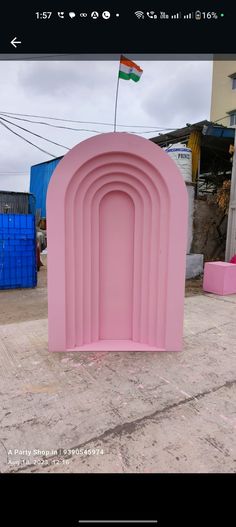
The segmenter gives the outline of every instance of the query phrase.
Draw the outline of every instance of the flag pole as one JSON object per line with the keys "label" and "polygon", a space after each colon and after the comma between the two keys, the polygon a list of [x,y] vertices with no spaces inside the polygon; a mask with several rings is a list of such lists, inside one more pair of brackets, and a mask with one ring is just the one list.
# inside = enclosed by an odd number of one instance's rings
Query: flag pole
{"label": "flag pole", "polygon": [[114,132],[116,132],[117,113],[118,94],[119,90],[119,79],[120,81],[119,73],[119,69],[118,71],[117,85],[116,90],[115,104],[114,121]]}

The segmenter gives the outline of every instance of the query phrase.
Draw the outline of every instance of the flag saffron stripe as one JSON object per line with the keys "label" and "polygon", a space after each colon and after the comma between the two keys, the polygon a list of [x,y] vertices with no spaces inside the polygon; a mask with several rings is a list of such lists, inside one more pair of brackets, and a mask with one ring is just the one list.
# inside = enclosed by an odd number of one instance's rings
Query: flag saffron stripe
{"label": "flag saffron stripe", "polygon": [[142,72],[144,71],[134,62],[122,56],[120,60],[120,65],[124,65],[131,68],[135,68],[137,71]]}

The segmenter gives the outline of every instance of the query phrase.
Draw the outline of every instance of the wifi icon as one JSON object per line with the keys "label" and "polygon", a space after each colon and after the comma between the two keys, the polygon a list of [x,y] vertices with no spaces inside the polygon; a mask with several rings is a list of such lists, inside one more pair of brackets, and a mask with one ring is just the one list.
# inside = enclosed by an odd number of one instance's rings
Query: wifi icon
{"label": "wifi icon", "polygon": [[141,19],[139,18],[144,18],[144,12],[140,11],[136,11],[135,14],[137,17],[137,18]]}

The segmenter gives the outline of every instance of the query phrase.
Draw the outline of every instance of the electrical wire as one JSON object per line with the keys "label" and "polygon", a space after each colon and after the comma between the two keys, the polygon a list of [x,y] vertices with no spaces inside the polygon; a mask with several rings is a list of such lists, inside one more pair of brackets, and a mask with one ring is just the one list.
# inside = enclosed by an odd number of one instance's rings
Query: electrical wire
{"label": "electrical wire", "polygon": [[[2,112],[1,110],[0,114],[6,115],[10,116],[11,115],[26,117],[30,117],[37,118],[52,120],[66,122],[70,122],[84,124],[91,124],[107,126],[114,126],[114,123],[103,122],[97,121],[90,121],[74,120],[62,118],[47,116],[42,116],[38,115],[28,114],[9,112]],[[163,130],[171,130],[174,128],[163,127],[159,126],[135,125],[128,125],[120,124],[116,126],[130,128],[149,128]]]}
{"label": "electrical wire", "polygon": [[36,148],[42,152],[47,154],[54,158],[58,157],[56,156],[36,145],[12,129],[0,120],[0,124],[6,128],[15,135],[19,137],[23,140]]}
{"label": "electrical wire", "polygon": [[[41,139],[56,145],[65,149],[69,150],[71,149],[67,147],[49,139],[42,136],[41,135],[31,131],[26,128],[19,125],[7,119],[6,118],[7,113],[0,113],[0,123],[6,128],[17,136],[29,144],[30,144],[41,151],[55,158],[56,156],[41,148],[25,138],[25,137],[11,129],[11,128],[3,123],[7,123]],[[27,119],[23,119],[16,117],[11,117],[14,119],[30,122],[33,124],[43,124],[57,128],[63,128],[72,130],[77,131],[77,129],[70,127],[66,127],[58,125],[54,125],[50,123],[44,123],[42,122],[38,123],[34,121],[31,121]],[[134,134],[143,133],[152,133],[157,132],[160,130],[151,131],[130,132]],[[98,133],[100,133],[100,131],[91,130],[83,129],[78,130],[81,131],[88,131]],[[2,117],[3,114],[6,117]]]}
{"label": "electrical wire", "polygon": [[[8,123],[29,133],[44,140],[63,148],[70,150],[70,148],[58,143],[53,141],[12,122],[5,118],[11,116],[11,119],[18,120],[31,123],[32,124],[38,124],[50,127],[62,129],[66,129],[72,131],[99,133],[104,132],[100,130],[89,129],[85,128],[77,128],[61,125],[57,125],[43,121],[37,121],[25,118],[25,117],[40,118],[51,120],[66,122],[82,123],[91,124],[98,124],[104,126],[112,126],[113,123],[86,121],[72,120],[68,119],[45,116],[8,112],[0,112],[0,121],[3,120]],[[160,132],[166,131],[167,138],[162,141],[159,145],[165,145],[170,143],[175,139],[172,137],[168,137],[168,133],[171,133],[171,131],[179,130],[179,128],[163,128],[149,126],[149,128],[153,128],[152,130],[148,130],[132,131],[129,133],[136,134],[142,134],[159,133],[159,135],[163,135]],[[54,157],[56,157],[47,152],[36,145],[27,140],[19,134],[15,134],[17,135],[26,141],[42,151]],[[140,128],[147,128],[147,126],[141,125],[123,125],[117,125],[121,127]],[[228,117],[228,114],[216,120],[211,122],[216,123]],[[6,126],[10,131],[14,132],[13,130]],[[187,138],[182,138],[182,140],[186,139]],[[23,116],[21,117],[15,117],[17,116]]]}
{"label": "electrical wire", "polygon": [[[12,116],[11,115],[11,119],[18,120],[25,122],[28,122],[32,124],[37,124],[44,125],[50,127],[69,130],[71,131],[90,132],[99,134],[105,132],[102,130],[98,130],[81,128],[77,128],[60,125],[57,125],[49,123],[42,121],[33,121],[29,119]],[[159,129],[149,130],[144,130],[146,131],[141,130],[136,132],[132,131],[130,131],[130,133],[137,134],[142,134],[159,133],[165,131],[165,129],[162,129],[164,130],[157,128]],[[11,114],[1,113],[0,111],[0,117],[1,119],[1,115],[8,116]],[[168,129],[168,131],[174,130],[172,129]]]}
{"label": "electrical wire", "polygon": [[[104,132],[103,130],[99,130],[80,128],[69,127],[61,125],[57,125],[49,123],[42,121],[33,121],[29,119],[12,116],[11,115],[11,119],[18,120],[25,122],[28,122],[32,124],[36,124],[45,125],[49,127],[57,128],[62,129],[66,129],[72,131],[77,131],[88,132],[97,133],[99,134]],[[131,133],[140,135],[141,134],[159,133],[165,131],[165,129],[161,129],[157,128],[159,129],[149,130],[144,130],[146,131],[141,130],[136,132],[132,131],[129,132]],[[1,119],[1,115],[8,116],[11,114],[1,113],[0,111],[0,117]],[[174,130],[172,129],[168,129],[168,131]]]}
{"label": "electrical wire", "polygon": [[[85,129],[81,128],[77,128],[69,127],[61,125],[56,125],[49,123],[41,121],[33,121],[29,119],[11,116],[11,119],[13,119],[31,123],[32,124],[36,124],[45,125],[49,127],[64,129],[66,129],[74,131],[79,131],[88,132],[101,133],[101,131],[97,130]],[[0,111],[0,117],[1,119],[1,115],[8,116],[11,114],[1,113]]]}
{"label": "electrical wire", "polygon": [[228,118],[229,118],[229,114],[227,115],[225,115],[225,116],[218,119],[214,121],[211,122],[216,123],[217,123],[222,120]]}
{"label": "electrical wire", "polygon": [[0,116],[0,120],[3,121],[7,122],[7,123],[12,125],[23,130],[24,131],[42,139],[51,143],[57,146],[61,147],[65,149],[70,150],[70,148],[53,141],[38,134],[29,130],[6,119]]}

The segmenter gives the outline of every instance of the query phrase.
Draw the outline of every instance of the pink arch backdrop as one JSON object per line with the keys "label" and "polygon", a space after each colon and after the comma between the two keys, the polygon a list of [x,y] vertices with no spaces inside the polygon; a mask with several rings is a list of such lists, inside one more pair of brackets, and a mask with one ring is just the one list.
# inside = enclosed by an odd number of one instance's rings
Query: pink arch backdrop
{"label": "pink arch backdrop", "polygon": [[61,161],[54,172],[49,185],[47,197],[49,348],[53,351],[89,350],[134,351],[176,351],[182,349],[184,290],[187,235],[187,194],[184,181],[176,165],[163,150],[149,140],[126,133],[107,133],[85,140],[73,148]]}

